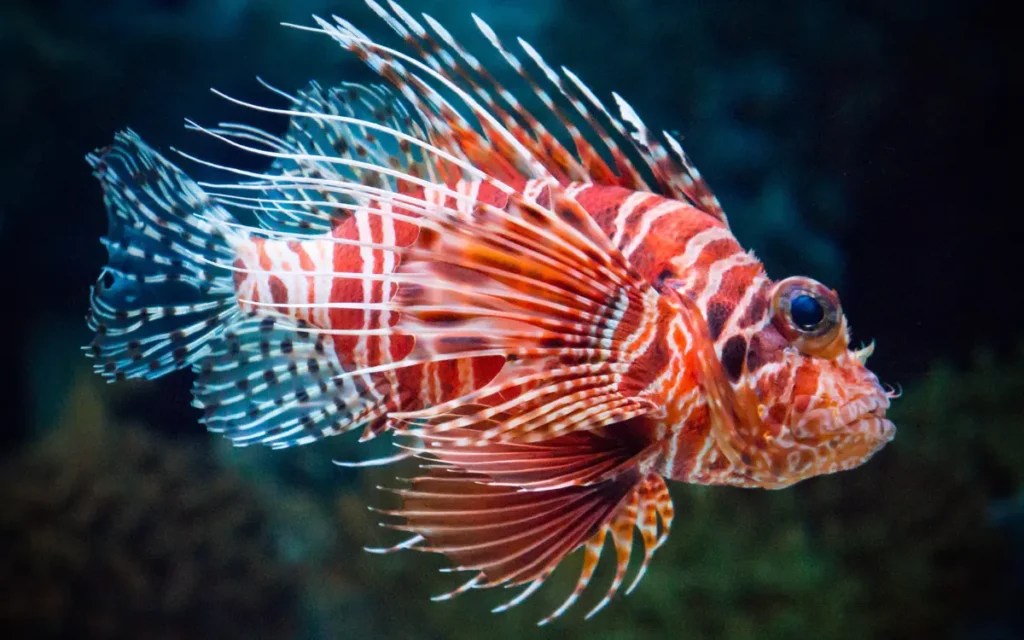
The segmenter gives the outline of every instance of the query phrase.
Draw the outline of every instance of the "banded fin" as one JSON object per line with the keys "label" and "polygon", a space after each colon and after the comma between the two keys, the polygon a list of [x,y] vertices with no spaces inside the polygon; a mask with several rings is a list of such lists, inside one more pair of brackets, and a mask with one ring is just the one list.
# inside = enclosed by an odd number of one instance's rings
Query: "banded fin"
{"label": "banded fin", "polygon": [[631,558],[635,530],[639,531],[643,545],[644,555],[625,593],[630,594],[640,583],[656,550],[668,539],[674,514],[674,509],[668,489],[663,478],[656,474],[648,474],[619,506],[613,518],[603,525],[584,545],[584,560],[580,575],[574,588],[567,599],[551,614],[537,624],[544,625],[559,617],[574,604],[590,583],[601,557],[606,538],[611,538],[615,551],[616,571],[608,588],[601,600],[584,616],[588,619],[605,607],[618,592],[627,574]]}
{"label": "banded fin", "polygon": [[[589,432],[574,432],[536,443],[504,442],[479,443],[472,433],[447,433],[450,438],[438,439],[425,437],[422,447],[408,450],[421,458],[434,461],[445,468],[452,467],[486,477],[488,483],[497,486],[509,486],[531,491],[556,489],[567,486],[595,484],[624,472],[652,453],[647,440],[641,432],[631,428],[638,425],[621,424],[615,426],[614,435]],[[460,446],[459,441],[470,442]]]}
{"label": "banded fin", "polygon": [[[245,125],[223,124],[208,132],[259,146],[276,155],[267,173],[269,181],[242,183],[261,187],[259,198],[220,194],[214,196],[221,204],[253,210],[261,226],[270,230],[311,234],[325,233],[352,216],[354,207],[366,206],[370,199],[332,189],[331,184],[337,182],[352,183],[399,192],[409,189],[393,176],[365,166],[386,167],[419,178],[434,178],[433,166],[426,161],[429,152],[393,135],[399,133],[421,139],[426,137],[425,130],[386,86],[346,83],[326,89],[315,82],[294,96],[263,83],[267,88],[289,101],[289,110],[270,110],[291,115],[285,136],[279,137]],[[251,108],[259,107],[225,96],[229,100]]]}
{"label": "banded fin", "polygon": [[88,326],[97,333],[86,353],[98,360],[95,370],[108,379],[145,377],[150,379],[193,364],[210,352],[209,343],[238,312],[231,273],[222,267],[232,262],[230,215],[211,200],[200,187],[130,130],[117,133],[113,144],[86,156],[101,184],[108,215],[108,234],[102,240],[110,258],[91,290]]}
{"label": "banded fin", "polygon": [[389,490],[402,498],[402,508],[382,513],[400,521],[385,526],[415,534],[407,543],[394,547],[445,554],[456,566],[451,570],[473,572],[470,580],[455,590],[435,599],[445,599],[472,589],[526,585],[523,592],[494,611],[503,611],[518,605],[538,589],[570,553],[583,547],[584,565],[574,589],[564,604],[538,624],[545,624],[567,611],[589,584],[601,556],[605,541],[610,535],[616,551],[616,573],[603,599],[587,614],[587,618],[599,611],[618,591],[628,572],[635,528],[640,530],[645,555],[633,578],[630,590],[640,581],[654,552],[667,537],[673,514],[671,500],[663,481],[658,475],[641,476],[634,467],[602,482],[536,491],[527,491],[487,482],[478,475],[454,469],[433,469],[426,475],[411,479],[409,488]]}
{"label": "banded fin", "polygon": [[[559,73],[530,45],[520,38],[517,43],[555,93],[548,92],[483,19],[473,16],[479,30],[516,73],[520,75],[553,118],[561,124],[576,150],[572,154],[513,94],[496,81],[475,56],[462,46],[437,20],[422,14],[432,33],[397,3],[389,0],[390,12],[374,0],[365,2],[412,50],[411,55],[378,43],[336,15],[331,22],[315,17],[320,29],[292,25],[288,26],[325,33],[354,53],[397,89],[424,118],[430,142],[464,158],[494,177],[520,189],[523,180],[538,179],[565,183],[575,181],[645,190],[686,202],[726,223],[721,206],[676,139],[665,133],[667,148],[649,132],[636,113],[618,94],[613,94],[620,115],[616,116],[574,73],[562,66]],[[438,89],[455,95],[478,121],[478,129],[472,128],[451,103],[444,99]],[[559,106],[556,95],[571,106],[576,118]],[[653,178],[653,188],[633,160],[638,158],[647,175]],[[596,138],[603,150],[590,143]],[[614,172],[604,157],[612,159]]]}
{"label": "banded fin", "polygon": [[[474,14],[474,19],[478,28],[516,73],[524,79],[542,103],[562,125],[572,140],[579,160],[585,167],[585,182],[591,182],[595,184],[645,190],[649,188],[632,162],[622,151],[617,143],[590,113],[584,104],[569,88],[558,74],[554,72],[537,51],[522,38],[516,39],[520,47],[535,64],[545,78],[574,108],[589,127],[591,135],[597,137],[614,160],[618,173],[614,173],[574,120],[559,107],[549,93],[536,81],[516,56],[506,48],[491,27]],[[527,123],[537,122],[536,118],[528,116]],[[551,144],[542,138],[546,147]],[[519,108],[520,113],[526,110]]]}
{"label": "banded fin", "polygon": [[382,422],[389,405],[383,399],[388,390],[368,386],[368,378],[349,375],[338,359],[331,336],[318,333],[308,324],[284,316],[252,316],[229,327],[211,346],[213,353],[197,367],[199,374],[194,386],[194,405],[205,412],[201,420],[211,432],[220,433],[239,446],[260,443],[276,449],[305,444],[359,427]]}
{"label": "banded fin", "polygon": [[639,276],[576,202],[554,187],[539,198],[552,203],[550,208],[515,197],[505,210],[480,205],[471,218],[441,213],[429,214],[416,242],[403,253],[400,274],[404,280],[395,301],[403,315],[395,329],[417,338],[410,359],[423,360],[503,354],[508,361],[496,378],[480,389],[435,406],[391,416],[415,424],[401,432],[435,438],[456,430],[479,441],[493,440],[531,442],[579,430],[591,430],[656,411],[661,399],[647,391],[668,352],[665,341],[686,329],[678,318],[681,309],[672,297],[663,297]]}

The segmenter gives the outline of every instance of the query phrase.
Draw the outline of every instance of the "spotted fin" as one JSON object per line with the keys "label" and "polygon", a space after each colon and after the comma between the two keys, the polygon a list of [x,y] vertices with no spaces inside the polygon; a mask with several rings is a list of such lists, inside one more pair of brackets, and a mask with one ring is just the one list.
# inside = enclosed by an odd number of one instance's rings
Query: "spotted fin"
{"label": "spotted fin", "polygon": [[195,183],[129,130],[117,134],[113,144],[86,157],[103,188],[108,215],[108,234],[103,240],[110,258],[91,290],[88,325],[97,334],[85,352],[97,360],[96,370],[108,379],[145,377],[154,378],[193,364],[210,352],[209,344],[237,314],[232,277],[223,266],[233,261],[231,217]]}
{"label": "spotted fin", "polygon": [[307,323],[280,316],[253,316],[231,326],[211,344],[212,353],[197,366],[199,374],[193,389],[194,405],[204,412],[202,420],[210,431],[222,434],[240,446],[258,443],[277,449],[309,443],[322,438],[381,422],[389,406],[384,399],[389,392],[366,376],[351,375],[338,359],[331,336],[316,332]]}

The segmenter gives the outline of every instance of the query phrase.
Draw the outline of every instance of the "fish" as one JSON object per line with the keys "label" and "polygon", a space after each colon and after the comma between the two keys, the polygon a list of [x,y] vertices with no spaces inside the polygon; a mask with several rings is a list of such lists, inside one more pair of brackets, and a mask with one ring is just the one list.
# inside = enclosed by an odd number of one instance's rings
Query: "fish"
{"label": "fish", "polygon": [[[606,546],[614,547],[615,574],[587,618],[639,584],[656,551],[668,538],[675,511],[667,482],[773,489],[861,465],[895,436],[886,413],[896,393],[865,366],[875,344],[854,348],[837,292],[806,276],[770,280],[761,262],[735,239],[721,204],[672,133],[655,134],[619,94],[608,107],[571,69],[555,69],[524,39],[510,47],[475,14],[476,27],[541,106],[531,110],[434,18],[367,1],[401,43],[389,47],[339,17],[291,26],[330,38],[381,76],[381,84],[311,85],[293,94],[263,83],[283,106],[267,106],[215,92],[240,108],[289,119],[283,135],[237,123],[187,126],[255,159],[265,172],[220,164],[178,151],[186,159],[227,176],[222,182],[197,182],[128,129],[87,158],[103,190],[108,219],[107,262],[91,290],[88,323],[96,336],[85,349],[107,380],[159,377],[184,368],[196,372],[192,401],[207,428],[241,446],[292,447],[355,431],[361,441],[385,436],[397,452],[384,458],[342,463],[355,467],[419,460],[419,473],[391,490],[399,508],[378,510],[384,526],[405,533],[400,543],[370,551],[416,550],[443,554],[470,579],[435,600],[499,586],[522,589],[495,612],[513,608],[538,590],[569,554],[582,553],[582,570],[567,600],[539,624],[563,615],[588,588]],[[638,535],[643,557],[630,558]]]}

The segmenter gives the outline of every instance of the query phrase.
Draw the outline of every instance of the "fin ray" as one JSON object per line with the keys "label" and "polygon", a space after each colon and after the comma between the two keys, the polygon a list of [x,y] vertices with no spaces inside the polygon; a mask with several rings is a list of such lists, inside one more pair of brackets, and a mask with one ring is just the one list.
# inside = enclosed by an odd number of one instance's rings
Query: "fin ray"
{"label": "fin ray", "polygon": [[388,408],[385,398],[389,391],[363,377],[349,376],[335,354],[332,336],[307,331],[308,325],[280,316],[253,316],[233,325],[213,343],[211,356],[203,361],[193,390],[195,406],[204,411],[203,421],[209,430],[223,435],[240,446],[261,442],[275,449],[304,444],[383,420]]}
{"label": "fin ray", "polygon": [[110,259],[90,291],[89,326],[96,334],[86,353],[99,361],[94,369],[109,379],[144,377],[154,378],[197,362],[209,352],[208,344],[237,313],[231,274],[210,264],[231,261],[233,254],[230,244],[229,216],[199,186],[146,144],[131,130],[117,133],[113,144],[86,157],[101,184],[108,213],[108,235],[103,241]]}
{"label": "fin ray", "polygon": [[[412,489],[393,491],[402,498],[402,509],[384,512],[386,516],[403,521],[396,528],[414,533],[417,543],[407,548],[445,554],[454,564],[453,571],[479,571],[471,581],[474,588],[525,585],[524,591],[510,601],[495,608],[495,612],[509,610],[537,591],[569,553],[581,549],[585,560],[578,580],[565,602],[537,624],[544,625],[565,613],[590,584],[607,539],[611,538],[615,552],[616,572],[601,601],[585,615],[592,616],[617,594],[629,568],[634,534],[639,531],[645,553],[627,593],[642,579],[651,557],[668,533],[672,517],[671,499],[660,475],[640,476],[635,469],[593,484],[556,487],[533,491],[510,491],[458,467],[431,470],[429,474],[412,479]],[[452,595],[465,591],[456,588]]]}

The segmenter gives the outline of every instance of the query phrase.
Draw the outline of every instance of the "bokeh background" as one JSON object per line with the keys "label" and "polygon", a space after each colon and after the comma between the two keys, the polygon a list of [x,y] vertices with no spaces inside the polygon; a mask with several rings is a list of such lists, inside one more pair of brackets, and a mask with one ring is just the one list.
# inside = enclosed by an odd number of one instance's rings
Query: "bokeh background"
{"label": "bokeh background", "polygon": [[[520,608],[495,617],[487,611],[508,593],[474,593],[436,605],[427,598],[455,586],[437,558],[415,554],[373,557],[360,548],[393,542],[364,506],[387,502],[375,489],[393,471],[345,471],[330,460],[371,454],[345,437],[284,453],[234,448],[202,431],[189,404],[190,374],[180,373],[156,382],[103,385],[81,353],[88,288],[103,262],[103,203],[82,157],[128,125],[159,149],[176,146],[210,159],[252,164],[182,127],[185,116],[206,123],[238,119],[279,132],[285,123],[242,112],[209,93],[210,86],[253,101],[273,102],[254,77],[294,92],[310,81],[372,80],[364,68],[325,38],[279,26],[282,21],[310,23],[310,13],[340,13],[370,33],[387,37],[386,29],[358,0],[0,0],[0,267],[5,378],[0,466],[0,636],[65,638],[760,638],[1024,638],[1024,331],[1020,327],[1020,235],[1009,231],[1021,217],[1018,104],[1022,89],[1012,20],[988,0],[777,0],[773,2],[616,0],[406,0],[406,9],[431,12],[511,85],[515,82],[468,19],[474,10],[508,40],[521,34],[547,57],[576,70],[602,97],[616,89],[655,127],[676,130],[723,202],[740,242],[756,250],[775,277],[803,272],[839,289],[857,341],[878,340],[872,369],[906,391],[891,412],[900,429],[894,442],[863,468],[776,492],[673,486],[677,517],[672,535],[639,589],[585,624],[579,618],[600,588],[551,629],[534,630],[531,624],[560,603],[575,574],[572,566]],[[202,167],[184,164],[195,177],[208,177]]]}

